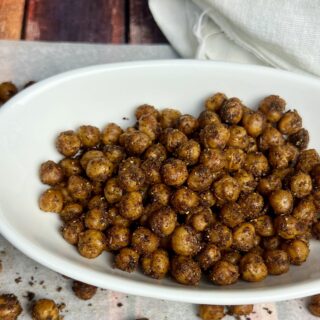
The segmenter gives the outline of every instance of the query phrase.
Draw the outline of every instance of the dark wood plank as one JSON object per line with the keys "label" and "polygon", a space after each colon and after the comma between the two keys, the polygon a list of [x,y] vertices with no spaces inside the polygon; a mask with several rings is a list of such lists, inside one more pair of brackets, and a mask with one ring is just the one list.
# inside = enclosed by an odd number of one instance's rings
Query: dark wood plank
{"label": "dark wood plank", "polygon": [[0,0],[0,39],[20,39],[22,31],[23,19],[24,14],[25,0]]}
{"label": "dark wood plank", "polygon": [[30,40],[63,41],[73,41],[111,43],[123,43],[125,40],[125,0],[29,0],[26,16],[25,35],[25,39]]}
{"label": "dark wood plank", "polygon": [[129,13],[129,35],[128,37],[129,43],[135,44],[148,43],[166,43],[168,42],[154,20],[148,6],[148,1],[144,0],[130,0]]}

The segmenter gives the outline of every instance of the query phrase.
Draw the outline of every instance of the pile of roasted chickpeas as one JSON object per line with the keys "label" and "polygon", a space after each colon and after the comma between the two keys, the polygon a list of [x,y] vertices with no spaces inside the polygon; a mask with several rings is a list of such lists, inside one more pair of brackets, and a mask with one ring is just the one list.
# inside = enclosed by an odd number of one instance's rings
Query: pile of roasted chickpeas
{"label": "pile of roasted chickpeas", "polygon": [[65,157],[58,163],[49,160],[40,166],[40,180],[51,187],[40,196],[39,204],[42,211],[58,213],[63,223],[61,233],[65,240],[76,247],[82,256],[91,259],[106,251],[114,253],[114,267],[131,273],[140,265],[145,274],[158,280],[170,273],[177,282],[187,285],[198,285],[203,273],[214,285],[231,285],[241,279],[251,282],[263,281],[268,275],[278,275],[288,272],[290,264],[301,265],[309,256],[309,241],[313,233],[316,238],[320,238],[320,223],[317,219],[320,203],[320,158],[315,149],[307,149],[309,138],[308,131],[302,127],[302,119],[296,110],[286,110],[286,102],[280,96],[272,95],[261,100],[257,111],[250,110],[237,98],[227,98],[223,93],[217,93],[205,101],[205,110],[197,117],[170,108],[159,111],[150,105],[141,105],[136,110],[136,125],[124,130],[114,123],[110,123],[101,131],[96,127],[88,125],[60,133],[56,140],[57,150]]}

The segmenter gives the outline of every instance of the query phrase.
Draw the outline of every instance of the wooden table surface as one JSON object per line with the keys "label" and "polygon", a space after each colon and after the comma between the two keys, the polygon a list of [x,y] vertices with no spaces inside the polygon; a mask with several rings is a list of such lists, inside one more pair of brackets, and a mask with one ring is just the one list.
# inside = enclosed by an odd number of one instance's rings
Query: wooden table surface
{"label": "wooden table surface", "polygon": [[0,0],[0,39],[27,40],[60,41],[106,43],[122,44],[125,43],[133,44],[152,43],[166,43],[167,41],[155,23],[149,10],[147,0]]}

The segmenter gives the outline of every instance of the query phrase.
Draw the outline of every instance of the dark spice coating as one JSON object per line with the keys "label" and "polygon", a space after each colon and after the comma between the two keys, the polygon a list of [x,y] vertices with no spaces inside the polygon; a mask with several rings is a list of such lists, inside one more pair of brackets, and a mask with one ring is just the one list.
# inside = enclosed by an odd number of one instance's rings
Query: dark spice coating
{"label": "dark spice coating", "polygon": [[0,297],[0,319],[5,320],[14,320],[18,318],[22,311],[22,308],[18,299],[14,294],[1,294]]}
{"label": "dark spice coating", "polygon": [[95,295],[97,291],[97,287],[78,281],[74,280],[72,285],[72,289],[75,294],[79,299],[84,300],[89,300]]}

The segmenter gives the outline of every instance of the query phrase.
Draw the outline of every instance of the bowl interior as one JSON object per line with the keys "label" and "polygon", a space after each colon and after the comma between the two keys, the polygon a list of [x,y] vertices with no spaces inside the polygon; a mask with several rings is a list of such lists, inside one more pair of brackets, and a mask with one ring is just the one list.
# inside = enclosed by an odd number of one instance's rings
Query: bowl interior
{"label": "bowl interior", "polygon": [[310,131],[312,147],[319,147],[318,125],[320,93],[320,83],[314,79],[262,67],[207,62],[185,61],[157,62],[109,65],[93,67],[60,75],[37,84],[18,95],[0,110],[0,145],[2,153],[0,171],[0,228],[3,234],[17,247],[32,258],[57,271],[77,279],[102,287],[139,295],[198,303],[210,303],[236,304],[288,299],[315,293],[320,284],[320,245],[313,241],[309,260],[301,267],[292,267],[289,273],[278,277],[270,276],[263,282],[252,284],[242,282],[226,287],[218,287],[204,281],[197,287],[193,288],[181,286],[169,279],[159,281],[143,276],[140,272],[128,274],[112,268],[112,257],[106,253],[94,260],[88,260],[81,257],[74,248],[64,241],[58,231],[60,223],[56,214],[44,213],[39,210],[37,201],[40,194],[46,187],[41,184],[38,177],[39,165],[44,161],[50,159],[57,161],[61,158],[54,146],[54,140],[59,132],[69,129],[75,129],[82,124],[92,124],[101,128],[109,122],[115,122],[125,127],[134,124],[133,109],[140,104],[149,103],[159,108],[174,107],[185,113],[197,115],[202,110],[205,98],[218,91],[241,98],[248,107],[257,107],[257,102],[268,94],[279,94],[287,101],[288,107],[297,109],[303,118],[304,126]]}

